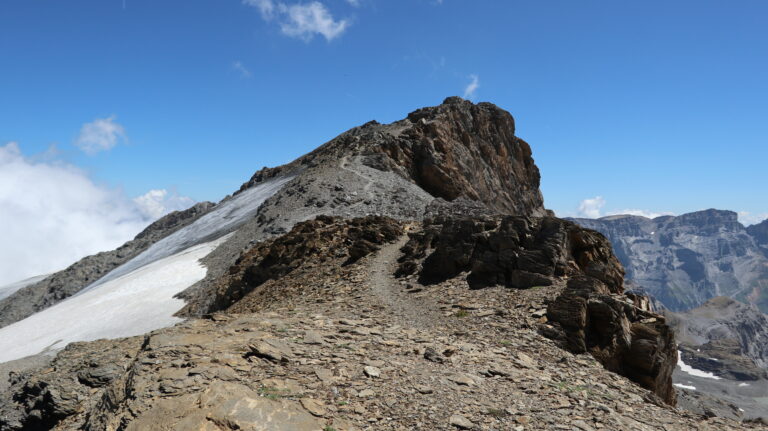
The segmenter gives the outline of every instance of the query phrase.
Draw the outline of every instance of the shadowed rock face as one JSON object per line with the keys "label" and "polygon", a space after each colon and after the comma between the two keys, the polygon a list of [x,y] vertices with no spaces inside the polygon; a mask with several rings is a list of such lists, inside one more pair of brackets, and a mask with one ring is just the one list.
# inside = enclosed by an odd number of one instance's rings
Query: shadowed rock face
{"label": "shadowed rock face", "polygon": [[725,296],[756,305],[765,312],[768,308],[768,259],[766,255],[768,222],[745,229],[738,221],[736,213],[729,211],[707,210],[674,217],[666,216],[651,219],[635,216],[612,216],[599,219],[574,219],[579,225],[602,232],[612,243],[616,253],[627,271],[627,280],[660,301],[664,306],[673,311],[688,310],[699,306],[715,296]]}
{"label": "shadowed rock face", "polygon": [[655,393],[661,401],[674,406],[676,397],[671,378],[677,361],[676,345],[673,332],[665,323],[664,318],[649,311],[647,298],[634,295],[628,297],[623,294],[623,268],[613,254],[608,240],[598,233],[557,218],[500,217],[448,218],[438,216],[425,222],[425,229],[413,235],[404,248],[397,275],[419,274],[420,283],[438,283],[468,271],[467,280],[471,288],[499,285],[522,289],[553,284],[558,279],[569,277],[566,290],[549,304],[546,317],[556,326],[542,327],[543,335],[560,341],[562,346],[573,353],[589,353],[608,369],[623,375]]}
{"label": "shadowed rock face", "polygon": [[409,114],[407,120],[409,126],[393,139],[386,139],[368,148],[375,153],[381,153],[386,157],[372,157],[369,162],[374,167],[393,171],[411,179],[432,195],[450,201],[463,197],[485,203],[490,208],[500,213],[539,216],[543,215],[543,199],[539,191],[540,173],[533,161],[530,145],[515,135],[515,121],[509,113],[489,103],[474,104],[459,98],[448,98],[442,105],[418,110]]}
{"label": "shadowed rock face", "polygon": [[574,353],[590,353],[608,369],[625,376],[654,392],[667,404],[676,405],[676,394],[672,384],[672,376],[677,360],[676,345],[673,331],[665,323],[664,318],[641,308],[632,300],[622,295],[613,294],[608,286],[596,278],[587,276],[578,276],[569,280],[565,291],[550,304],[547,311],[548,318],[559,325],[562,332],[550,331],[543,334],[562,342],[567,349]]}
{"label": "shadowed rock face", "polygon": [[508,216],[504,217],[455,218],[438,217],[428,221],[423,231],[413,235],[404,250],[398,274],[407,275],[419,271],[421,283],[437,283],[456,276],[465,271],[469,271],[468,282],[472,288],[480,288],[499,284],[515,288],[524,288],[551,285],[553,278],[576,274],[590,274],[604,281],[613,293],[623,292],[623,269],[611,252],[610,245],[604,237],[596,232],[583,229],[572,223],[552,217],[537,218]]}

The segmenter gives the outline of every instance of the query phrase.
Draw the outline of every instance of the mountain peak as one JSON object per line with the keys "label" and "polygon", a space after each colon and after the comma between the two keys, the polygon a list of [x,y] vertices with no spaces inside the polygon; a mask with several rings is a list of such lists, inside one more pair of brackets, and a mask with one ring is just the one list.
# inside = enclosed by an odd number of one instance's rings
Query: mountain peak
{"label": "mountain peak", "polygon": [[240,192],[275,176],[311,169],[326,169],[342,165],[363,165],[381,172],[391,172],[426,191],[433,197],[451,201],[464,198],[482,203],[496,213],[540,216],[546,214],[540,189],[540,173],[533,159],[530,146],[515,135],[515,121],[511,114],[491,103],[476,103],[455,96],[446,98],[442,104],[415,110],[402,120],[387,124],[372,121],[346,131],[308,154],[286,165],[261,170],[242,186]]}

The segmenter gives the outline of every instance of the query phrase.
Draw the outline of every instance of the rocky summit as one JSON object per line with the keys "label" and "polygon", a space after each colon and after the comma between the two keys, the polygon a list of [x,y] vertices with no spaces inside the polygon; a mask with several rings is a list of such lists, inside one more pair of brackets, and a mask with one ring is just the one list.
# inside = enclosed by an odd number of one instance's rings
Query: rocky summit
{"label": "rocky summit", "polygon": [[[686,411],[675,407],[677,398],[672,376],[677,360],[677,343],[665,317],[652,311],[648,297],[624,292],[624,270],[605,236],[545,211],[539,187],[539,173],[527,143],[516,137],[513,116],[492,104],[449,98],[442,105],[417,110],[401,121],[386,125],[372,122],[350,130],[290,164],[260,170],[233,195],[197,214],[179,214],[167,224],[173,231],[154,239],[145,249],[92,284],[77,278],[60,297],[70,298],[30,316],[30,320],[99,294],[139,271],[161,271],[161,263],[176,264],[189,250],[206,243],[214,250],[201,259],[208,272],[174,298],[186,301],[174,326],[165,325],[138,336],[74,340],[65,347],[0,365],[0,372],[9,378],[0,388],[0,430],[248,430],[335,431],[358,430],[738,430],[764,427],[755,416],[711,414],[693,399]],[[26,319],[2,329],[4,336],[17,336]]]}

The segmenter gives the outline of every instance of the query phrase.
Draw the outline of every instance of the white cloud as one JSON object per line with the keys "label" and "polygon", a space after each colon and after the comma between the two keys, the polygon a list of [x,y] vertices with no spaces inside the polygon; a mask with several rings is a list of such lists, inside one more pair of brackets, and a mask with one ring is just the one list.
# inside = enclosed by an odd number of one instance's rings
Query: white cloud
{"label": "white cloud", "polygon": [[270,20],[273,16],[275,11],[275,7],[274,3],[270,0],[243,0],[244,4],[257,8],[260,12],[262,16],[265,20]]}
{"label": "white cloud", "polygon": [[469,75],[470,83],[465,87],[464,94],[464,99],[474,98],[476,91],[479,87],[479,76],[474,74]]}
{"label": "white cloud", "polygon": [[232,68],[236,71],[240,73],[243,78],[248,78],[252,77],[252,73],[249,69],[245,67],[241,61],[234,61],[232,64]]}
{"label": "white cloud", "polygon": [[75,141],[75,145],[88,154],[91,155],[101,151],[105,151],[110,149],[117,145],[119,141],[126,139],[125,130],[122,125],[115,122],[115,116],[108,117],[110,118],[97,119],[92,122],[83,125],[79,135]]}
{"label": "white cloud", "polygon": [[597,197],[586,199],[581,202],[578,208],[578,212],[579,216],[583,217],[592,218],[600,218],[602,208],[605,206],[605,200],[602,196],[597,196]]}
{"label": "white cloud", "polygon": [[349,21],[344,19],[336,21],[324,4],[317,1],[313,1],[305,4],[299,3],[289,5],[281,2],[274,2],[270,0],[243,0],[244,4],[257,8],[260,12],[263,19],[267,21],[275,20],[279,23],[282,33],[288,36],[310,41],[316,35],[322,35],[328,42],[340,36],[349,26]]}
{"label": "white cloud", "polygon": [[739,211],[738,214],[738,219],[743,225],[747,226],[760,223],[768,218],[768,213],[764,213],[754,214],[750,212],[744,211]]}
{"label": "white cloud", "polygon": [[71,165],[55,161],[25,157],[15,142],[0,146],[0,249],[0,285],[29,277],[62,269],[83,257],[101,251],[110,250],[131,239],[152,221],[167,210],[178,209],[192,201],[164,191],[153,191],[135,200],[128,199],[120,191],[97,185],[82,171]]}
{"label": "white cloud", "polygon": [[611,211],[606,214],[609,215],[629,215],[640,216],[653,219],[654,218],[667,215],[675,215],[674,213],[668,212],[657,212],[645,210],[637,209],[625,209],[618,211]]}
{"label": "white cloud", "polygon": [[319,34],[325,37],[329,41],[337,37],[343,33],[348,25],[347,20],[335,21],[324,5],[318,2],[314,2],[304,5],[298,4],[287,7],[287,19],[281,23],[281,29],[283,33],[289,36],[300,38],[304,40],[311,40],[315,34]]}
{"label": "white cloud", "polygon": [[195,201],[188,197],[180,196],[176,193],[163,189],[154,189],[141,196],[134,198],[133,201],[139,210],[146,219],[153,220],[157,219],[173,211],[177,211],[187,209],[193,205]]}
{"label": "white cloud", "polygon": [[347,0],[347,3],[354,7],[359,7],[360,5],[360,0]]}

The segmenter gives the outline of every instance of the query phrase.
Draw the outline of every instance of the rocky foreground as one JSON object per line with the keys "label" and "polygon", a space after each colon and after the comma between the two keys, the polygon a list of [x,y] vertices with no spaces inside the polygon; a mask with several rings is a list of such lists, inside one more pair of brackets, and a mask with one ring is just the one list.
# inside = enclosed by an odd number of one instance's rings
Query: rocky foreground
{"label": "rocky foreground", "polygon": [[[506,430],[550,429],[557,430],[730,430],[756,428],[760,425],[685,413],[664,402],[664,389],[648,384],[650,390],[606,368],[593,354],[606,350],[589,343],[591,353],[573,354],[555,335],[563,329],[548,319],[558,298],[569,294],[569,281],[590,277],[585,274],[601,262],[599,237],[588,243],[567,240],[559,259],[531,259],[543,284],[520,289],[513,285],[475,288],[476,264],[437,280],[426,277],[429,259],[442,245],[421,254],[413,252],[430,232],[452,232],[450,224],[403,223],[384,218],[345,220],[325,218],[301,224],[284,236],[248,249],[219,285],[224,310],[140,337],[71,344],[47,367],[12,376],[15,405],[5,405],[0,423],[4,429],[115,430],[276,430],[309,431],[447,429]],[[506,224],[508,231],[525,235],[545,223],[560,225],[551,232],[567,232],[571,224],[553,219],[466,219],[461,224],[492,233]],[[624,310],[635,309],[632,300],[618,293],[604,295],[624,303]],[[522,245],[510,240],[508,250]],[[644,314],[644,319],[664,319]],[[481,234],[474,239],[495,237]]]}

